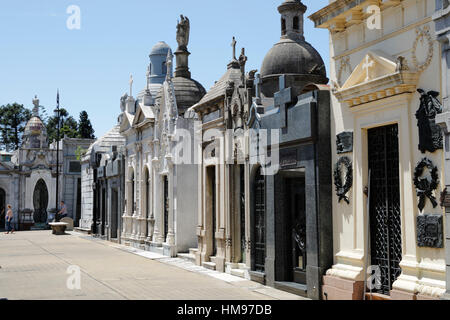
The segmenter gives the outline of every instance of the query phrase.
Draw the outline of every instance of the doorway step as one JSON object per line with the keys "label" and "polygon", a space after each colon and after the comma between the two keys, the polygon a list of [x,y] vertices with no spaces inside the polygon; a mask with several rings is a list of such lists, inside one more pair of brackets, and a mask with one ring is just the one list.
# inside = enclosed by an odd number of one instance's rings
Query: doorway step
{"label": "doorway step", "polygon": [[87,228],[75,227],[74,230],[78,232],[90,235],[92,231],[92,230]]}
{"label": "doorway step", "polygon": [[297,295],[305,297],[307,297],[307,285],[293,282],[277,281],[274,282],[274,287],[277,289],[281,290]]}
{"label": "doorway step", "polygon": [[196,259],[196,252],[198,252],[198,249],[194,248],[190,248],[188,253],[178,253],[178,257],[191,262],[195,263]]}
{"label": "doorway step", "polygon": [[211,256],[210,258],[210,262],[202,262],[202,266],[208,269],[212,270],[216,270],[216,258],[215,256]]}
{"label": "doorway step", "polygon": [[226,273],[228,273],[232,275],[240,277],[245,279],[250,280],[249,269],[246,265],[245,263],[236,263],[226,262]]}

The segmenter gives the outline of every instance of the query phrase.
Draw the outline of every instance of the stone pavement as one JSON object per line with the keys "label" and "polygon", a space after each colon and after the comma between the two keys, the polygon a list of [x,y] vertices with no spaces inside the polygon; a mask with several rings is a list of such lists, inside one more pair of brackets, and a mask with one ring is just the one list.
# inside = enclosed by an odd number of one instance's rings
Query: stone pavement
{"label": "stone pavement", "polygon": [[[33,231],[29,232],[19,232],[12,235],[0,234],[0,298],[15,299],[82,299],[97,300],[120,299],[203,300],[257,300],[280,299],[303,299],[303,298],[240,278],[199,267],[190,262],[177,258],[170,258],[82,235],[75,232],[62,236],[51,235],[51,231]],[[81,271],[81,290],[70,290],[66,283],[70,276],[67,272],[69,266],[78,266]]]}

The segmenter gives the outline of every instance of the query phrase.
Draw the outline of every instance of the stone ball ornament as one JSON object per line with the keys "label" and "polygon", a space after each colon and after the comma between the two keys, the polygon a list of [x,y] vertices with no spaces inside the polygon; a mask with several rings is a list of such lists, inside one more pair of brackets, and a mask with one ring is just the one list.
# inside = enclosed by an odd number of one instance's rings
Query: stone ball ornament
{"label": "stone ball ornament", "polygon": [[[426,202],[427,197],[431,202],[434,208],[436,208],[438,204],[435,197],[432,193],[437,189],[439,182],[439,178],[438,169],[429,158],[423,158],[417,165],[415,169],[414,176],[414,184],[416,188],[417,195],[419,198],[418,209],[423,212]],[[425,168],[429,170],[431,178],[431,181],[426,177],[422,177],[424,172]]]}
{"label": "stone ball ornament", "polygon": [[[347,195],[351,188],[353,183],[353,171],[352,164],[351,160],[347,157],[341,157],[337,162],[335,166],[334,173],[334,182],[336,191],[336,195],[339,197],[338,202],[340,202],[343,200],[348,204],[350,204],[349,199]],[[346,171],[345,177],[345,181],[343,181],[342,176],[342,167],[345,167]]]}

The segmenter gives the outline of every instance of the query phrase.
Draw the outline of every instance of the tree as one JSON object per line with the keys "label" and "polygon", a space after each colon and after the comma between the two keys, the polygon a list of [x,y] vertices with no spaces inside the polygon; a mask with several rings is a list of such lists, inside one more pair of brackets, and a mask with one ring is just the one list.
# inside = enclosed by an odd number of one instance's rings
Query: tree
{"label": "tree", "polygon": [[80,116],[78,124],[78,136],[79,138],[88,139],[95,139],[94,130],[90,121],[90,120],[86,111],[81,111]]}
{"label": "tree", "polygon": [[22,137],[26,124],[32,115],[31,111],[22,105],[17,103],[12,103],[14,104],[9,104],[0,106],[0,119],[1,141],[0,148],[8,150],[8,151],[18,149],[20,146],[22,141]]}
{"label": "tree", "polygon": [[[75,138],[78,136],[77,123],[75,119],[71,116],[69,114],[66,109],[60,107],[60,134],[59,136],[60,140],[66,136],[69,138]],[[56,116],[49,117],[46,125],[48,137],[50,143],[56,141],[57,138],[58,120]]]}

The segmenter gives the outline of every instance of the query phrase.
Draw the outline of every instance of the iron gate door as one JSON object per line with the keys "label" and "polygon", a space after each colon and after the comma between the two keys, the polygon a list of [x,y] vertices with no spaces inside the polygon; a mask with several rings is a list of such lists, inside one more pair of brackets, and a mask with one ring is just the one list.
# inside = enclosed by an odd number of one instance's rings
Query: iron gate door
{"label": "iron gate door", "polygon": [[168,178],[166,175],[164,178],[164,241],[166,241],[167,236],[168,232],[168,228],[169,212],[169,205],[168,186]]}
{"label": "iron gate door", "polygon": [[402,258],[401,229],[400,195],[399,176],[399,160],[398,129],[398,125],[391,125],[368,130],[368,149],[369,169],[371,170],[370,203],[370,225],[371,265],[379,267],[381,272],[381,286],[371,291],[389,295],[393,283],[401,273],[399,264]]}
{"label": "iron gate door", "polygon": [[255,180],[255,192],[254,223],[254,247],[253,251],[254,255],[254,267],[255,271],[265,272],[266,243],[265,230],[265,211],[266,207],[265,202],[265,179],[261,174],[261,170],[260,168],[256,175]]}

